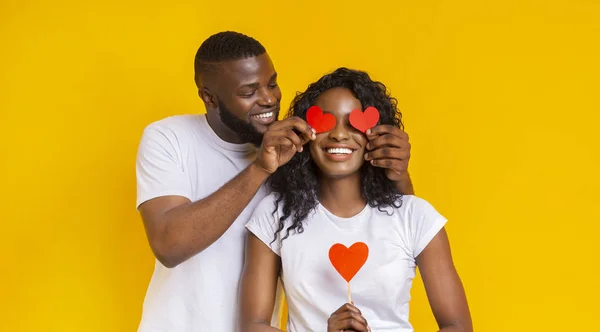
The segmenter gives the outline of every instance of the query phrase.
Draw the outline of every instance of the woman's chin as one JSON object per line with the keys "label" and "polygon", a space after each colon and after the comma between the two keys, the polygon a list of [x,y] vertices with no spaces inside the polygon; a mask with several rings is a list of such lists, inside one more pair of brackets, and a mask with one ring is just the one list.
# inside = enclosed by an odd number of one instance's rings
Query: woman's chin
{"label": "woman's chin", "polygon": [[324,179],[323,180],[327,179],[331,179],[338,180],[346,178],[351,178],[355,177],[360,176],[360,167],[355,169],[355,168],[350,169],[337,167],[335,168],[327,169],[325,170],[321,169],[321,175],[322,175]]}

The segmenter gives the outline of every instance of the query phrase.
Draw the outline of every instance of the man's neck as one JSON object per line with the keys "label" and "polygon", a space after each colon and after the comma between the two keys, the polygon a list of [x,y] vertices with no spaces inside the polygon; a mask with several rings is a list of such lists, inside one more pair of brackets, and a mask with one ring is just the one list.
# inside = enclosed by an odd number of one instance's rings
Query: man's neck
{"label": "man's neck", "polygon": [[244,142],[240,139],[238,135],[224,124],[221,120],[219,115],[216,110],[212,112],[207,112],[207,121],[209,125],[219,138],[226,142],[234,144],[243,144]]}

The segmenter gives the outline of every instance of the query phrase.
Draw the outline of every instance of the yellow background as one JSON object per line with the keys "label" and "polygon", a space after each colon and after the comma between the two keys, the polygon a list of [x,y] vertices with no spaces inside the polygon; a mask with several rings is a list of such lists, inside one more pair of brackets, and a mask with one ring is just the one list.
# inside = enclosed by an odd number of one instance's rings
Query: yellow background
{"label": "yellow background", "polygon": [[[193,84],[193,56],[201,41],[212,33],[229,28],[257,37],[267,48],[279,74],[286,109],[294,93],[329,70],[342,65],[366,70],[387,84],[399,102],[413,147],[410,167],[417,192],[450,219],[449,230],[456,264],[465,283],[476,331],[591,331],[597,327],[599,289],[598,278],[600,215],[600,142],[598,129],[600,104],[600,3],[596,1],[348,1],[174,1],[33,1],[1,0],[0,5],[0,77],[1,219],[0,324],[1,331],[136,331],[143,299],[154,264],[135,206],[134,159],[142,128],[152,121],[174,114],[205,112]],[[436,330],[420,279],[414,285],[411,318],[418,332]]]}

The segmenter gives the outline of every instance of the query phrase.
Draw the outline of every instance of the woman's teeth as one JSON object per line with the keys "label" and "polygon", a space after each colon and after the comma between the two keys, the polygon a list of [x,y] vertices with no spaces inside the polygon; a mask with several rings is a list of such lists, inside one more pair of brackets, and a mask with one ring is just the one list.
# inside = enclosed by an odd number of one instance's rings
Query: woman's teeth
{"label": "woman's teeth", "polygon": [[346,148],[330,148],[326,149],[326,152],[332,154],[350,154],[354,151],[353,150]]}
{"label": "woman's teeth", "polygon": [[273,112],[266,112],[268,113],[264,113],[256,115],[252,115],[252,117],[257,118],[269,118],[273,116]]}

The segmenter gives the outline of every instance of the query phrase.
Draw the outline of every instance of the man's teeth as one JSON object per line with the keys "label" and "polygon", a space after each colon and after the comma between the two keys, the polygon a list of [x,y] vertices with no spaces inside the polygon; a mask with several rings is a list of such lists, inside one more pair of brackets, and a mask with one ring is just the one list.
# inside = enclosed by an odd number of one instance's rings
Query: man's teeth
{"label": "man's teeth", "polygon": [[269,118],[273,116],[273,112],[268,112],[267,113],[257,114],[259,115],[254,115],[251,117],[258,118]]}
{"label": "man's teeth", "polygon": [[328,148],[326,151],[331,154],[351,154],[353,151],[351,149],[345,148]]}

